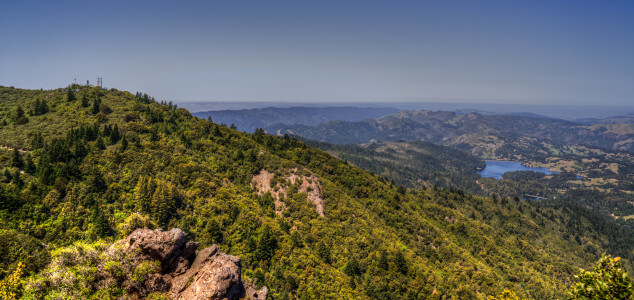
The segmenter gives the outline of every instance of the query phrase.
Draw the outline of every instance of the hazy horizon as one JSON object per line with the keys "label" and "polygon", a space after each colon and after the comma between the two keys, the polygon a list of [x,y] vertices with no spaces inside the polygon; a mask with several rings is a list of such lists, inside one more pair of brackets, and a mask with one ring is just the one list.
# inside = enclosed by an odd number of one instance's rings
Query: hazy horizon
{"label": "hazy horizon", "polygon": [[516,104],[482,103],[436,102],[340,102],[336,103],[326,102],[275,102],[255,101],[247,102],[201,101],[197,102],[183,102],[178,104],[194,113],[198,112],[228,110],[258,109],[267,108],[316,107],[354,107],[395,108],[403,110],[426,110],[467,111],[472,110],[476,112],[501,114],[510,113],[532,113],[545,116],[570,120],[589,118],[602,118],[634,114],[634,105],[575,105],[541,104]]}
{"label": "hazy horizon", "polygon": [[532,1],[527,3],[500,1],[411,2],[407,1],[275,1],[234,2],[200,1],[176,2],[150,1],[113,1],[99,4],[76,1],[20,1],[5,3],[2,8],[7,12],[0,20],[0,32],[8,42],[0,49],[0,85],[26,88],[58,88],[75,81],[96,83],[97,77],[102,77],[106,87],[145,92],[157,98],[182,103],[206,99],[218,101],[317,102],[323,103],[347,101],[383,102],[401,99],[444,99],[448,102],[515,104],[600,105],[624,106],[634,102],[634,1]]}

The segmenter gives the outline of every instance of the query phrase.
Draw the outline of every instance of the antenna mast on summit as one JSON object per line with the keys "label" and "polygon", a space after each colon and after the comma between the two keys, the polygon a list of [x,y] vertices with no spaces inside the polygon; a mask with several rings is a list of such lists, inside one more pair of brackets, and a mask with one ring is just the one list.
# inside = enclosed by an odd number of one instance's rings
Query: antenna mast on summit
{"label": "antenna mast on summit", "polygon": [[104,87],[102,85],[102,77],[98,77],[97,80],[97,86],[102,87],[100,88]]}

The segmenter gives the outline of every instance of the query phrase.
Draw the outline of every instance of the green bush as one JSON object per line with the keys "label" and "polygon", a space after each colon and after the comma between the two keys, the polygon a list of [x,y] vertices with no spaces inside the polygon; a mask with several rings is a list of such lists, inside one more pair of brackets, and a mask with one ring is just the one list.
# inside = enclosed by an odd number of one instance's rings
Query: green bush
{"label": "green bush", "polygon": [[574,277],[577,281],[570,291],[572,299],[634,299],[634,287],[631,279],[620,262],[620,257],[612,258],[611,256],[603,255],[597,263],[593,271],[589,271],[581,270],[579,274]]}

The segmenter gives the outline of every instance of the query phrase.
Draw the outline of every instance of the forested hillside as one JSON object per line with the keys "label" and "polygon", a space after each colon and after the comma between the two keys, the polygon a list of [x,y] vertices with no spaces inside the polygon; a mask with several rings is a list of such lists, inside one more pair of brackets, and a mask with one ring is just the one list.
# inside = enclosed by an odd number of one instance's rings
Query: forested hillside
{"label": "forested hillside", "polygon": [[351,144],[339,145],[306,140],[307,144],[325,151],[337,157],[363,169],[368,170],[378,175],[391,180],[397,184],[413,188],[431,188],[435,186],[450,189],[460,189],[473,194],[482,194],[482,188],[476,181],[481,177],[476,172],[485,166],[484,162],[477,157],[451,147],[437,145],[427,142],[418,141],[400,142],[379,142],[360,145]]}
{"label": "forested hillside", "polygon": [[[565,298],[579,267],[589,268],[603,252],[623,257],[622,262],[631,269],[633,231],[586,209],[566,203],[534,203],[506,197],[477,197],[454,189],[432,188],[408,189],[394,185],[382,177],[360,169],[290,137],[274,137],[259,130],[250,135],[196,117],[170,103],[158,103],[146,95],[96,87],[73,85],[55,90],[26,90],[0,86],[0,238],[0,280],[23,265],[25,272],[16,293],[24,297],[115,298],[129,293],[125,288],[114,285],[105,290],[90,280],[103,271],[93,266],[70,270],[64,275],[79,281],[69,283],[52,277],[59,273],[42,271],[51,256],[58,258],[85,249],[98,249],[140,227],[180,228],[204,246],[218,244],[221,251],[242,258],[243,277],[269,288],[272,299],[356,298],[395,299],[482,299],[509,290],[524,298],[545,299]],[[103,259],[98,254],[89,260]]]}

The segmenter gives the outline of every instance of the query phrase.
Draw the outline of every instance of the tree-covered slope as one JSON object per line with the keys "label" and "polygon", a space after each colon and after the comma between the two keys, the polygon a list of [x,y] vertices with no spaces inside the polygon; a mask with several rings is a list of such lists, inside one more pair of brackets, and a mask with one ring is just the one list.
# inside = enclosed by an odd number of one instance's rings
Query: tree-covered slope
{"label": "tree-covered slope", "polygon": [[393,181],[397,184],[413,188],[421,188],[437,186],[449,189],[456,188],[466,191],[472,194],[479,194],[483,191],[477,181],[480,177],[476,171],[485,167],[485,163],[477,157],[453,148],[420,141],[398,142],[378,142],[359,145],[353,144],[339,145],[306,140],[307,144],[325,151],[334,156],[361,168]]}
{"label": "tree-covered slope", "polygon": [[[632,250],[627,247],[616,247],[606,231],[622,236],[631,236],[627,228],[616,226],[589,212],[566,206],[537,206],[528,202],[496,197],[481,198],[443,189],[402,189],[381,178],[291,138],[266,135],[260,130],[248,135],[192,116],[189,112],[139,94],[74,85],[64,89],[41,91],[0,87],[0,168],[0,229],[3,234],[12,233],[24,235],[0,249],[13,259],[3,261],[3,278],[21,262],[28,262],[30,275],[39,272],[46,252],[34,257],[20,254],[22,243],[39,251],[64,252],[62,248],[77,242],[98,243],[125,236],[137,227],[181,228],[204,246],[217,243],[222,251],[242,258],[244,276],[270,288],[270,296],[276,299],[355,298],[470,299],[496,295],[507,289],[523,297],[540,299],[563,298],[578,267],[587,267],[603,252],[622,256],[629,267]],[[59,294],[55,285],[35,285],[26,277],[24,285],[43,294]],[[99,287],[89,286],[62,286],[83,297],[90,297]],[[32,244],[35,238],[47,246]]]}

